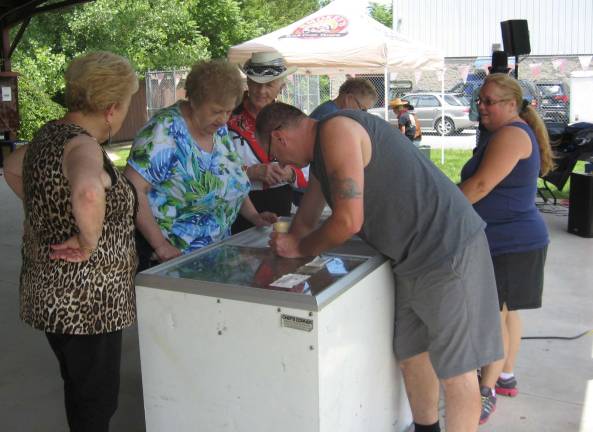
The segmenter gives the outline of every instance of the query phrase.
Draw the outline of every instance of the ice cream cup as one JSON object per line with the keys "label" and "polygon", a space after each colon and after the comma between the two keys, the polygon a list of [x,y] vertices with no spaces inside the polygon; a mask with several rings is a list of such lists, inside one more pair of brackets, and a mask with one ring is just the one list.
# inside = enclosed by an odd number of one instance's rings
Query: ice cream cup
{"label": "ice cream cup", "polygon": [[274,232],[283,233],[287,233],[289,230],[290,225],[290,221],[284,220],[279,220],[273,224],[273,228]]}

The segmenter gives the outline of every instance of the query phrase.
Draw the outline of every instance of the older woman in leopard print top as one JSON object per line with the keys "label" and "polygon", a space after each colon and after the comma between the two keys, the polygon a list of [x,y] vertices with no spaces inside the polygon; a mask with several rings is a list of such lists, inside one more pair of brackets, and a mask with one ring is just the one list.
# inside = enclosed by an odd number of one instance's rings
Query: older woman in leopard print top
{"label": "older woman in leopard print top", "polygon": [[135,322],[136,316],[133,278],[137,264],[134,237],[134,220],[137,206],[134,187],[115,168],[99,144],[119,130],[127,113],[132,94],[138,89],[138,80],[129,62],[122,57],[106,52],[97,52],[75,59],[66,71],[66,102],[69,110],[63,118],[48,123],[41,128],[29,145],[12,154],[5,166],[6,179],[13,191],[24,201],[25,215],[20,288],[21,318],[30,325],[45,332],[50,345],[58,360],[64,384],[66,411],[71,431],[108,431],[110,419],[117,408],[122,330]]}

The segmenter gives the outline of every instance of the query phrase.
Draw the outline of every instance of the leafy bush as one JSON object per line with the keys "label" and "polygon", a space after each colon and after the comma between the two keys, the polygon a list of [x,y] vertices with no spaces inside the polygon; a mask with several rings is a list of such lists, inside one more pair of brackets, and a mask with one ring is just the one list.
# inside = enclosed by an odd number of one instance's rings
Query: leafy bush
{"label": "leafy bush", "polygon": [[19,51],[13,57],[13,70],[19,73],[19,108],[21,124],[18,134],[18,139],[30,140],[39,128],[47,121],[62,117],[65,112],[65,108],[53,101],[52,97],[63,90],[63,66],[65,62],[64,55],[52,53],[49,48],[35,47],[25,55]]}

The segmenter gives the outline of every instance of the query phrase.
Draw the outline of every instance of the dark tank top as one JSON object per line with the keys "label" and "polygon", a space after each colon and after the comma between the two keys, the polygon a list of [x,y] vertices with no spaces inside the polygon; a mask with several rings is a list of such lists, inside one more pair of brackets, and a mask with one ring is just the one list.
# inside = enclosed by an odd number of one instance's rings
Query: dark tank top
{"label": "dark tank top", "polygon": [[101,235],[96,249],[88,260],[83,262],[69,262],[50,259],[50,245],[63,242],[79,231],[72,209],[71,200],[72,192],[68,179],[64,176],[62,168],[64,147],[71,138],[89,133],[77,125],[51,122],[43,126],[28,146],[23,163],[23,183],[25,216],[20,283],[20,315],[22,320],[37,329],[52,333],[81,335],[100,334],[120,330],[136,322],[134,279],[137,263],[134,235],[137,200],[134,187],[113,165],[103,149],[103,167],[111,178],[111,187],[105,192],[105,214]]}
{"label": "dark tank top", "polygon": [[[508,126],[520,128],[529,135],[532,147],[531,155],[527,158],[519,161],[509,174],[484,197],[473,205],[476,211],[487,223],[486,233],[492,256],[513,253],[521,253],[541,249],[549,243],[548,229],[536,205],[537,184],[540,171],[540,152],[538,143],[533,131],[530,126],[522,122],[513,122]],[[463,182],[476,173],[494,134],[489,136],[485,144],[477,148],[472,158],[466,163],[461,172],[461,178]]]}
{"label": "dark tank top", "polygon": [[378,117],[361,111],[344,110],[325,117],[319,124],[311,171],[319,181],[328,205],[332,207],[332,197],[318,133],[329,120],[337,116],[345,116],[359,123],[370,136],[372,148],[371,158],[364,170],[364,222],[359,235],[372,246],[392,260],[395,274],[406,276],[417,275],[462,249],[471,238],[484,229],[485,225],[456,185],[451,181],[395,128]]}

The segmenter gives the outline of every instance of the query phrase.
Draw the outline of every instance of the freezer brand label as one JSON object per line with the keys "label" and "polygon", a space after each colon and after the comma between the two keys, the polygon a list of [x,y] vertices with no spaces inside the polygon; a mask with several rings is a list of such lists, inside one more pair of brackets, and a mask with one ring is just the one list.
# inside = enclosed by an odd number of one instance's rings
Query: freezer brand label
{"label": "freezer brand label", "polygon": [[310,332],[313,330],[314,323],[312,319],[303,318],[284,314],[281,314],[281,322],[282,326],[299,330]]}

